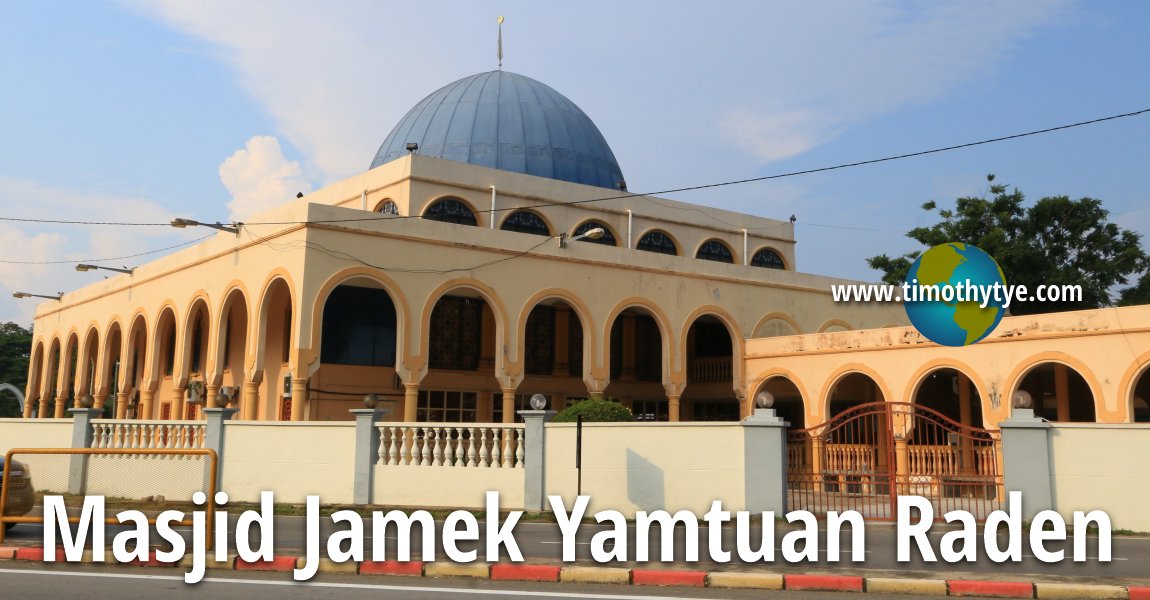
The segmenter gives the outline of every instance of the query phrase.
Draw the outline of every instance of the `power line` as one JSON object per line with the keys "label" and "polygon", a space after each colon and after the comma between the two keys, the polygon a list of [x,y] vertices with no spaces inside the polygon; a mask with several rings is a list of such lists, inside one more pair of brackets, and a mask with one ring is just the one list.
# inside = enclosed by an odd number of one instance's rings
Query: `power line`
{"label": "power line", "polygon": [[[601,202],[611,200],[670,194],[746,184],[863,166],[946,152],[1066,130],[1150,113],[1150,107],[1145,109],[1041,129],[954,145],[822,167],[793,171],[770,175],[642,193],[627,193],[588,199],[533,206],[532,209],[542,209],[551,206],[567,206]],[[119,226],[170,226],[170,223],[92,221],[65,220],[0,217],[0,221],[54,224]],[[420,215],[376,215],[369,217],[304,221],[274,221],[252,222],[246,225],[297,225],[359,222],[395,219],[422,218]],[[518,210],[522,207],[495,208],[494,212]]]}
{"label": "power line", "polygon": [[216,234],[210,234],[205,236],[181,243],[140,253],[116,257],[104,258],[87,258],[64,260],[42,261],[30,261],[0,260],[0,264],[41,265],[63,264],[93,262],[103,262],[123,260],[143,256],[149,255],[190,245],[204,240]]}

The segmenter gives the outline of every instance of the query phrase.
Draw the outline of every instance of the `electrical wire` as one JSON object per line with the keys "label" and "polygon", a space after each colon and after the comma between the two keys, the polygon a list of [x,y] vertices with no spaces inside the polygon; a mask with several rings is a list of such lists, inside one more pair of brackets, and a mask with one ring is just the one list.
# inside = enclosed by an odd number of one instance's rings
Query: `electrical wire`
{"label": "electrical wire", "polygon": [[[957,150],[1044,134],[1142,115],[1150,112],[1150,107],[1140,110],[1041,129],[937,148],[827,166],[768,175],[643,193],[628,193],[531,207],[540,210],[551,206],[568,206],[631,198],[686,192],[759,182],[857,167]],[[167,223],[60,220],[7,217],[0,217],[0,221],[51,224],[118,226],[171,226]],[[370,217],[305,221],[267,221],[246,223],[237,223],[237,225],[298,225],[374,221],[388,219],[420,218],[420,215],[375,215]],[[496,208],[494,212],[517,210],[521,207]]]}
{"label": "electrical wire", "polygon": [[182,243],[139,253],[117,257],[103,258],[89,258],[62,260],[44,261],[32,261],[0,260],[0,264],[37,265],[69,264],[74,263],[87,263],[117,261],[149,255],[186,246],[197,243],[215,235],[214,233]]}

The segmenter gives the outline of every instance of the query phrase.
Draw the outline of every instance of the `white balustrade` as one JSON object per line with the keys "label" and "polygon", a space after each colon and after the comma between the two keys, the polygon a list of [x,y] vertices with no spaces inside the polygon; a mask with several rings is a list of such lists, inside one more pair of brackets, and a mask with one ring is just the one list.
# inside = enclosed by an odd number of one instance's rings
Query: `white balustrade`
{"label": "white balustrade", "polygon": [[206,424],[200,421],[123,420],[98,419],[92,422],[92,438],[91,447],[101,449],[199,449],[204,447]]}
{"label": "white balustrade", "polygon": [[381,424],[377,426],[381,437],[378,453],[379,464],[391,466],[405,465],[427,467],[476,468],[523,468],[525,447],[523,425],[442,426]]}

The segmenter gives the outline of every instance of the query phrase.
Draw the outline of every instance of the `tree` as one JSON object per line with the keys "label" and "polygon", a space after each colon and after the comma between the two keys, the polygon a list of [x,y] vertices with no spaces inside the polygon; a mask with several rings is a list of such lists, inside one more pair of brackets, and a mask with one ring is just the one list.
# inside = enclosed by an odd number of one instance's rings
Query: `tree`
{"label": "tree", "polygon": [[[1100,200],[1086,197],[1074,201],[1066,196],[1045,197],[1026,207],[1023,192],[994,182],[994,175],[989,175],[989,197],[963,197],[957,199],[953,208],[941,208],[933,201],[923,203],[922,209],[937,212],[940,221],[932,226],[912,228],[906,235],[929,248],[948,242],[963,242],[979,247],[996,260],[1010,285],[1024,284],[1031,294],[1040,285],[1082,285],[1082,301],[1065,300],[1054,302],[1015,302],[1010,305],[1011,314],[1031,314],[1102,307],[1113,305],[1112,290],[1150,268],[1150,259],[1140,246],[1140,235],[1110,222]],[[892,259],[885,254],[867,259],[869,266],[883,272],[883,282],[900,286],[921,250]],[[1131,288],[1122,292],[1122,300],[1138,296]]]}
{"label": "tree", "polygon": [[571,405],[559,413],[553,418],[553,422],[576,422],[578,417],[582,415],[584,422],[627,422],[635,420],[630,410],[613,399],[598,397],[592,397]]}
{"label": "tree", "polygon": [[[25,389],[31,352],[32,332],[12,322],[0,324],[0,383],[9,383],[21,389]],[[9,417],[19,417],[22,413],[22,408],[16,400],[9,393],[0,392],[0,418]]]}

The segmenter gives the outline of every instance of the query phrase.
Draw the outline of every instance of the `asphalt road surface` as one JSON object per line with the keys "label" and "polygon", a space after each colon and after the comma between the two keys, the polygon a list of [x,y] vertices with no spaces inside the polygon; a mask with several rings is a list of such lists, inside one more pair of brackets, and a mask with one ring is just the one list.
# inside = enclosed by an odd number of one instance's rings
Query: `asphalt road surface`
{"label": "asphalt road surface", "polygon": [[[246,600],[345,600],[367,598],[374,600],[436,600],[440,599],[525,600],[532,598],[549,598],[578,600],[747,599],[805,600],[843,596],[839,593],[691,588],[648,588],[617,585],[497,582],[444,579],[322,575],[307,583],[292,582],[286,573],[265,574],[228,571],[216,571],[198,585],[188,585],[171,569],[61,565],[47,566],[31,563],[6,562],[0,570],[0,587],[3,597],[24,600],[54,600],[62,598],[115,598],[119,600],[191,599],[206,600],[242,597]],[[879,598],[898,598],[904,600],[930,600],[934,596],[867,594]]]}
{"label": "asphalt road surface", "polygon": [[[1068,557],[1060,563],[1043,563],[1030,555],[1029,544],[1024,538],[1022,562],[993,563],[980,552],[976,562],[953,564],[943,562],[927,563],[915,558],[906,564],[896,561],[896,539],[893,524],[867,523],[865,562],[851,562],[845,552],[850,547],[849,536],[843,537],[844,554],[838,562],[827,561],[824,533],[820,535],[819,562],[786,563],[781,556],[781,540],[791,526],[776,524],[775,563],[740,563],[716,564],[708,558],[706,527],[699,528],[700,562],[685,563],[683,553],[683,531],[676,529],[674,561],[631,563],[625,566],[660,568],[687,568],[699,570],[761,570],[765,572],[788,573],[833,570],[837,573],[876,576],[909,576],[939,578],[966,578],[1030,579],[1050,581],[1074,580],[1079,582],[1144,585],[1150,581],[1150,536],[1112,536],[1113,560],[1107,564],[1097,561],[1097,539],[1093,537],[1088,540],[1088,561],[1077,563],[1070,560],[1072,542],[1046,544],[1048,550],[1064,548]],[[524,522],[515,527],[515,538],[526,561],[558,564],[562,557],[562,536],[554,523]],[[304,555],[306,538],[304,517],[282,516],[275,518],[275,553],[283,555]],[[40,546],[44,537],[41,525],[22,524],[9,531],[6,544]],[[580,528],[576,547],[578,564],[593,564],[590,554],[590,541],[593,535],[606,527],[584,523]],[[365,519],[365,559],[371,559],[371,546],[381,542],[372,537],[370,519]],[[327,517],[321,520],[321,556],[325,557],[326,537],[336,529]],[[385,539],[388,560],[395,558],[396,531],[389,527]],[[459,544],[461,549],[478,548],[480,561],[484,558],[484,528],[481,522],[479,542]],[[656,527],[648,541],[652,559],[659,559],[659,533]],[[733,551],[735,544],[733,528],[723,528],[723,548]],[[412,535],[412,560],[421,558],[420,534]],[[930,535],[934,548],[946,530],[935,528]],[[106,533],[109,549],[112,538],[120,528],[109,525]],[[634,556],[634,526],[630,531],[630,556]],[[447,560],[442,548],[437,549],[436,560]],[[180,528],[187,539],[190,534],[187,528]],[[751,539],[757,540],[757,527]]]}

